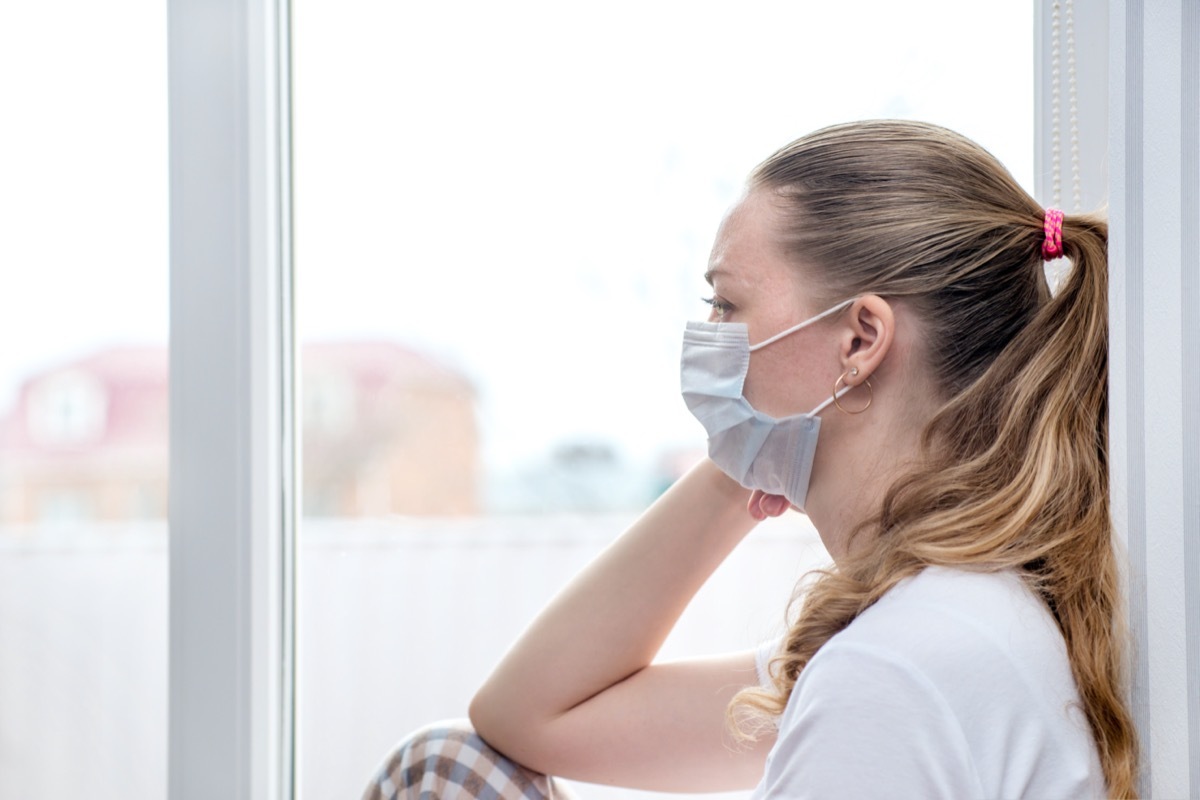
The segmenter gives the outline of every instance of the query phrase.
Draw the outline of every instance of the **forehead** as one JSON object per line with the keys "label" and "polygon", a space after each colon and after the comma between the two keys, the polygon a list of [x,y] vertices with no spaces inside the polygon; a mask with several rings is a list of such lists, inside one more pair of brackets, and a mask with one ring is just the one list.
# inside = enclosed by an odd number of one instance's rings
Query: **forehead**
{"label": "forehead", "polygon": [[724,285],[743,286],[777,291],[795,289],[797,272],[784,250],[778,232],[782,214],[780,208],[764,192],[752,192],[739,199],[726,214],[718,228],[705,277],[711,285],[719,281]]}

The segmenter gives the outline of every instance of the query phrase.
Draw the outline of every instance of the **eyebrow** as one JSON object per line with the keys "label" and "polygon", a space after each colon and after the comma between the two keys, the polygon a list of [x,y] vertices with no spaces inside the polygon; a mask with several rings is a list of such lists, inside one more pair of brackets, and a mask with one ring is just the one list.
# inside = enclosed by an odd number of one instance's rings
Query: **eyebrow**
{"label": "eyebrow", "polygon": [[705,281],[711,286],[713,285],[713,280],[714,276],[719,274],[723,274],[724,270],[717,268],[713,268],[705,271],[704,277]]}

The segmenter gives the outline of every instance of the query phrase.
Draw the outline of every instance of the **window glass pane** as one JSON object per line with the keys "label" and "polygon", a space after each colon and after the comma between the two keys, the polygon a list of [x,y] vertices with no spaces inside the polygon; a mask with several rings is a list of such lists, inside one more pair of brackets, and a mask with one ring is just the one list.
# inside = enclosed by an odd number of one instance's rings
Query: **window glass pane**
{"label": "window glass pane", "polygon": [[[507,646],[549,596],[704,451],[704,436],[679,397],[679,351],[684,323],[703,316],[704,270],[716,225],[752,167],[776,148],[819,126],[864,117],[921,118],[959,130],[990,148],[1029,187],[1032,183],[1032,9],[1029,3],[974,5],[948,2],[824,4],[758,1],[735,4],[614,2],[594,7],[547,2],[420,4],[297,1],[294,5],[296,246],[302,346],[304,499],[299,586],[301,786],[306,797],[353,796],[391,745],[414,726],[464,713],[470,696]],[[761,526],[707,585],[663,650],[669,657],[749,647],[777,631],[796,576],[826,557],[805,518],[792,515]],[[586,786],[587,797],[629,797],[631,793]]]}
{"label": "window glass pane", "polygon": [[165,4],[130,0],[102,3],[0,4],[0,100],[5,118],[0,161],[0,260],[5,274],[0,302],[0,538],[0,798],[161,798],[166,796],[167,468],[167,158]]}

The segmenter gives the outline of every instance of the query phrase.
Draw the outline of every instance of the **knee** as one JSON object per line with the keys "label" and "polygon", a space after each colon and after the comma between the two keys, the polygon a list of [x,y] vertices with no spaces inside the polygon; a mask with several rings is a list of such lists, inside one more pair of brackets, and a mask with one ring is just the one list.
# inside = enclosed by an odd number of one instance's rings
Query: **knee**
{"label": "knee", "polygon": [[453,771],[453,762],[461,747],[455,745],[477,736],[466,719],[441,721],[424,727],[406,736],[388,753],[364,795],[362,800],[404,800],[411,795],[418,796],[420,787],[439,774],[450,775]]}
{"label": "knee", "polygon": [[487,746],[466,719],[454,719],[436,722],[416,730],[400,741],[392,751],[391,757],[409,763],[419,763],[431,758],[438,760],[453,759],[460,753],[464,747],[475,749]]}
{"label": "knee", "polygon": [[[417,730],[404,739],[388,754],[364,795],[363,800],[415,800],[419,798],[476,798],[489,785],[493,790],[500,784],[514,792],[513,797],[548,796],[545,778],[516,764],[497,752],[480,738],[466,719],[439,722]],[[510,796],[508,792],[502,791],[500,797]]]}

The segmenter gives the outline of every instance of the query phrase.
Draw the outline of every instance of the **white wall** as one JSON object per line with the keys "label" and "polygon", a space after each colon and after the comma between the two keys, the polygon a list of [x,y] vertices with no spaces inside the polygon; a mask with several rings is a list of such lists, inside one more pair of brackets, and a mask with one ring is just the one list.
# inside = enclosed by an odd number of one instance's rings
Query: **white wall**
{"label": "white wall", "polygon": [[[1110,383],[1112,499],[1115,523],[1126,545],[1130,624],[1133,636],[1132,701],[1143,750],[1143,795],[1159,798],[1200,797],[1200,264],[1200,5],[1192,0],[1086,0],[1074,3],[1080,130],[1086,207],[1107,200],[1110,219]],[[1043,0],[1038,4],[1040,106],[1038,136],[1042,164],[1049,159],[1050,19],[1056,4],[1063,20],[1066,4]],[[1041,200],[1049,202],[1048,173],[1042,172]],[[1091,191],[1104,185],[1108,191],[1097,196]],[[1064,179],[1064,196],[1070,198],[1069,184]],[[1059,92],[1066,106],[1066,86]]]}
{"label": "white wall", "polygon": [[1112,278],[1110,309],[1112,324],[1112,450],[1114,509],[1129,550],[1130,614],[1135,643],[1133,698],[1148,772],[1142,784],[1149,797],[1200,797],[1200,434],[1200,286],[1197,273],[1200,185],[1196,159],[1200,151],[1200,61],[1200,13],[1194,0],[1117,0],[1110,5],[1110,179]]}

